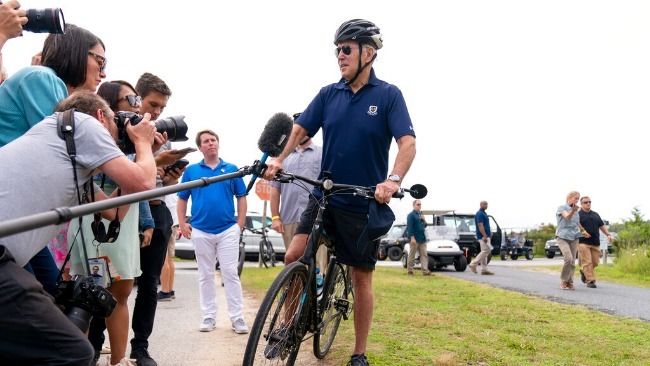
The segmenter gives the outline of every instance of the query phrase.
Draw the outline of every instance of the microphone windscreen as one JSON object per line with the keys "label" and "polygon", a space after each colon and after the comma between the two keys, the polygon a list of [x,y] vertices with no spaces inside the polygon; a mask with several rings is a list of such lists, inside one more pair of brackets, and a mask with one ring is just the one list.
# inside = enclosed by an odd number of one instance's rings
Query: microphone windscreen
{"label": "microphone windscreen", "polygon": [[271,157],[276,157],[280,155],[287,143],[293,127],[293,122],[291,118],[288,114],[280,112],[273,115],[266,125],[258,141],[258,147],[262,152],[267,153]]}

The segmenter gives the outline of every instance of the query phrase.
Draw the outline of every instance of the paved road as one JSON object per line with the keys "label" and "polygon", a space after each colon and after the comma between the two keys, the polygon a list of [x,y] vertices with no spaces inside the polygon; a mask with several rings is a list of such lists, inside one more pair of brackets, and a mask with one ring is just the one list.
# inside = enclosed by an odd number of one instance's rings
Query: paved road
{"label": "paved road", "polygon": [[[526,270],[527,267],[536,266],[561,265],[563,261],[559,258],[550,259],[542,258],[530,261],[524,260],[511,261],[493,260],[490,264],[490,270],[496,274],[492,276],[480,276],[480,266],[478,275],[473,273],[468,269],[463,272],[456,272],[451,266],[435,273],[486,284],[504,289],[519,292],[553,301],[575,305],[580,305],[614,315],[641,319],[650,322],[650,293],[650,289],[609,283],[601,281],[597,282],[598,289],[590,289],[581,283],[579,276],[575,278],[576,291],[560,290],[559,272],[551,274],[538,271]],[[382,262],[381,266],[397,266],[402,267],[401,263],[389,262]]]}

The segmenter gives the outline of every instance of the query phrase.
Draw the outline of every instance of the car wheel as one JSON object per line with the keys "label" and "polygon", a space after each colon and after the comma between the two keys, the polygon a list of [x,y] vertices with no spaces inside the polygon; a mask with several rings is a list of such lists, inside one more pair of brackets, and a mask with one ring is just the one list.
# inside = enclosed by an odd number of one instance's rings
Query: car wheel
{"label": "car wheel", "polygon": [[527,260],[532,260],[534,257],[534,252],[531,250],[529,250],[527,251],[525,256]]}
{"label": "car wheel", "polygon": [[437,262],[433,256],[429,255],[428,258],[428,264],[427,262],[428,270],[430,271],[434,271],[434,270],[442,268],[442,266]]}
{"label": "car wheel", "polygon": [[467,267],[467,259],[462,255],[458,256],[457,256],[454,261],[454,268],[457,270],[455,271],[461,272],[465,271]]}
{"label": "car wheel", "polygon": [[407,255],[403,255],[402,258],[402,263],[404,268],[407,268]]}
{"label": "car wheel", "polygon": [[507,260],[507,251],[504,250],[500,252],[500,256],[501,260]]}
{"label": "car wheel", "polygon": [[388,258],[393,261],[399,261],[403,256],[403,252],[399,247],[395,246],[390,248],[389,247],[387,254]]}
{"label": "car wheel", "polygon": [[555,254],[554,252],[547,252],[546,255],[547,258],[550,259],[554,258]]}

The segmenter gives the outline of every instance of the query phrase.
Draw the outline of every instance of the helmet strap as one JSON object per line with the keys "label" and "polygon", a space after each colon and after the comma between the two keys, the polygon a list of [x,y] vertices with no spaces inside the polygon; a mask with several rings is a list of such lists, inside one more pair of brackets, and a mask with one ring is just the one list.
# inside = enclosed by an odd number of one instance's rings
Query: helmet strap
{"label": "helmet strap", "polygon": [[349,80],[345,81],[345,85],[349,85],[353,83],[364,69],[376,59],[377,53],[375,52],[372,59],[366,64],[362,66],[361,63],[362,44],[360,42],[359,45],[359,55],[358,69],[354,77]]}

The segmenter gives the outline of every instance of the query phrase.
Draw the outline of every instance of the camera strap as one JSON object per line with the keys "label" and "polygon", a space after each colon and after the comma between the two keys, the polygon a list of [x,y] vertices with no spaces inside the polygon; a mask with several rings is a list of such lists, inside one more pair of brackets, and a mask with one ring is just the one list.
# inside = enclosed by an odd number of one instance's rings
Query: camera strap
{"label": "camera strap", "polygon": [[[57,116],[57,133],[59,137],[65,141],[67,152],[71,161],[74,179],[79,205],[81,205],[85,199],[87,192],[86,184],[84,184],[84,188],[83,197],[79,188],[78,179],[76,168],[76,146],[74,140],[75,125],[74,120],[74,111],[77,109],[70,109],[63,112],[59,112]],[[72,249],[76,240],[74,240],[70,245],[66,257],[57,277],[57,284],[61,282],[65,266],[70,259]],[[80,215],[79,220],[79,231],[81,238],[84,258],[87,264],[88,259],[82,227],[82,218]],[[90,268],[86,268],[88,276],[91,276]],[[90,189],[93,189],[91,185]]]}

